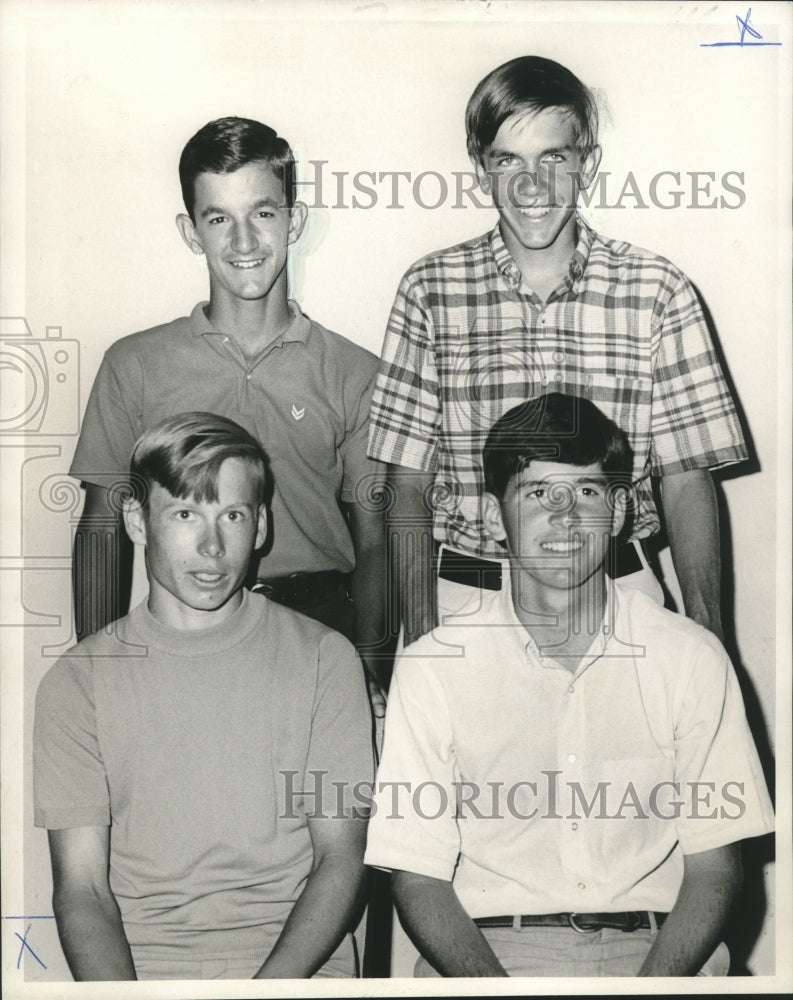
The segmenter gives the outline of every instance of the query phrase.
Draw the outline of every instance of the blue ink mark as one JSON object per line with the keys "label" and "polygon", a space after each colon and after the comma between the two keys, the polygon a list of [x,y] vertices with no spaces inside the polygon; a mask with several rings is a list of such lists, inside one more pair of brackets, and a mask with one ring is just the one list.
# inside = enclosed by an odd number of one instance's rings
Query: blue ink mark
{"label": "blue ink mark", "polygon": [[15,931],[15,936],[20,940],[21,944],[16,966],[17,970],[19,970],[24,950],[27,949],[40,965],[46,970],[47,967],[35,952],[27,940],[27,936],[32,926],[29,922],[23,936],[16,932]]}
{"label": "blue ink mark", "polygon": [[[751,12],[751,7],[747,11],[745,18],[736,15],[736,19],[740,36],[739,41],[728,41],[712,43],[700,43],[700,47],[751,47],[774,46],[781,46],[782,42],[772,42],[762,41],[763,36],[750,24]],[[745,41],[746,33],[758,41]]]}

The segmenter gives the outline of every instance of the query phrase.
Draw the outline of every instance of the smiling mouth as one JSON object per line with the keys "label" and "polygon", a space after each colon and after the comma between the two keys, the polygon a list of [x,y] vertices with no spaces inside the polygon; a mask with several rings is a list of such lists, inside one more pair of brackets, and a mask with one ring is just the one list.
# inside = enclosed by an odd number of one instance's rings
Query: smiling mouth
{"label": "smiling mouth", "polygon": [[540,547],[545,551],[557,553],[569,554],[581,550],[585,545],[584,539],[579,536],[576,536],[569,540],[565,540],[542,542]]}
{"label": "smiling mouth", "polygon": [[515,206],[520,214],[531,219],[539,219],[550,213],[553,207],[549,205],[525,207],[517,205]]}
{"label": "smiling mouth", "polygon": [[234,267],[240,269],[252,269],[261,265],[264,263],[264,258],[253,260],[232,261],[228,262]]}

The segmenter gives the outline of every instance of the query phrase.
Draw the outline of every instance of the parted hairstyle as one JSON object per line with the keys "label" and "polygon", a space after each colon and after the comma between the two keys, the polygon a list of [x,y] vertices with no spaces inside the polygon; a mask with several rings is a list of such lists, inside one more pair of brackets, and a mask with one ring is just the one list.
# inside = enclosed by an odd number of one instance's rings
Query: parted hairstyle
{"label": "parted hairstyle", "polygon": [[230,173],[250,163],[264,162],[282,183],[286,207],[290,208],[294,205],[295,161],[289,143],[268,126],[255,120],[236,117],[227,117],[208,122],[187,142],[180,157],[179,172],[183,200],[189,216],[194,224],[195,182],[200,173]]}
{"label": "parted hairstyle", "polygon": [[486,490],[501,500],[511,479],[534,460],[554,462],[576,466],[599,464],[604,472],[612,474],[625,488],[629,487],[633,463],[633,453],[626,434],[591,401],[577,396],[558,393],[549,393],[518,405],[506,412],[491,428],[483,452]]}
{"label": "parted hairstyle", "polygon": [[480,163],[484,154],[492,144],[503,122],[514,115],[529,115],[551,108],[564,108],[575,118],[577,146],[582,156],[586,156],[597,144],[598,126],[598,112],[594,95],[573,73],[560,64],[540,56],[522,56],[501,65],[482,79],[473,92],[466,109],[466,127],[468,152],[474,162]]}
{"label": "parted hairstyle", "polygon": [[175,497],[185,499],[190,497],[199,502],[216,502],[218,498],[218,478],[221,465],[229,458],[241,459],[248,467],[255,486],[257,503],[269,504],[272,492],[272,482],[268,458],[258,441],[242,427],[230,419],[209,412],[191,411],[167,418],[143,433],[136,443],[131,460],[130,475],[135,499],[146,509],[152,485],[156,483]]}

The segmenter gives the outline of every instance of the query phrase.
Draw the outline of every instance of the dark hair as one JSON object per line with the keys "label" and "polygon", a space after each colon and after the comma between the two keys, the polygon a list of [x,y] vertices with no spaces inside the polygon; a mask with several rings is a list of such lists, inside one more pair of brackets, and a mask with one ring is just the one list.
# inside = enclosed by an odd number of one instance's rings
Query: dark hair
{"label": "dark hair", "polygon": [[633,464],[633,453],[626,434],[591,401],[577,396],[551,393],[513,407],[491,427],[483,452],[486,490],[501,500],[511,479],[533,460],[547,461],[579,466],[599,463],[604,472],[618,474],[624,485],[628,487]]}
{"label": "dark hair", "polygon": [[466,111],[466,125],[468,153],[475,162],[480,162],[504,121],[515,114],[532,113],[556,107],[568,110],[577,122],[576,137],[579,152],[585,156],[597,145],[598,121],[597,106],[593,94],[575,75],[559,63],[537,56],[522,56],[508,62],[490,72],[476,87],[468,103]]}
{"label": "dark hair", "polygon": [[180,157],[179,172],[183,200],[189,216],[194,222],[195,182],[200,173],[231,173],[253,161],[267,164],[282,184],[286,206],[291,208],[294,203],[295,171],[294,155],[287,141],[279,136],[272,128],[257,121],[239,117],[227,117],[207,123],[187,142]]}
{"label": "dark hair", "polygon": [[146,508],[152,484],[157,483],[173,496],[181,498],[191,497],[198,501],[216,502],[218,498],[217,485],[220,467],[229,458],[239,458],[249,466],[254,482],[258,502],[268,504],[272,491],[272,485],[268,459],[260,444],[243,428],[230,419],[207,412],[194,411],[179,414],[164,420],[142,434],[135,445],[130,468],[133,492],[142,507]]}

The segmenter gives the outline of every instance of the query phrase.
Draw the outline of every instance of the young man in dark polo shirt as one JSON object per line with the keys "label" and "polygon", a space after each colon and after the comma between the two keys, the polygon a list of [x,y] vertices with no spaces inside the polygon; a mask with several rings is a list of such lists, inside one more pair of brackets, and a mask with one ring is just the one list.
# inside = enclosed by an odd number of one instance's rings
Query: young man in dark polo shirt
{"label": "young man in dark polo shirt", "polygon": [[382,514],[366,502],[379,466],[366,457],[368,415],[377,359],[369,352],[310,320],[287,295],[287,251],[300,235],[306,219],[306,205],[294,201],[294,158],[288,143],[265,124],[233,116],[206,124],[186,145],[180,161],[180,177],[186,212],[175,220],[183,239],[192,252],[206,256],[210,287],[209,301],[198,304],[188,316],[119,340],[108,349],[93,386],[70,474],[82,480],[87,495],[74,546],[75,606],[78,639],[99,630],[126,611],[131,575],[131,548],[123,533],[115,485],[125,481],[134,441],[160,419],[197,407],[232,418],[268,446],[274,479],[271,542],[251,566],[256,589],[342,632],[356,644],[367,667],[377,715],[383,708],[371,652],[383,638],[385,570]]}

